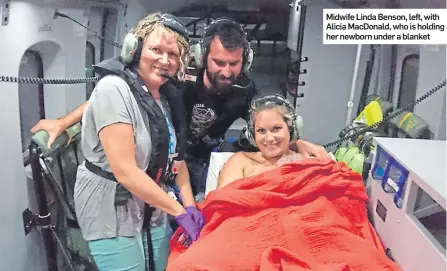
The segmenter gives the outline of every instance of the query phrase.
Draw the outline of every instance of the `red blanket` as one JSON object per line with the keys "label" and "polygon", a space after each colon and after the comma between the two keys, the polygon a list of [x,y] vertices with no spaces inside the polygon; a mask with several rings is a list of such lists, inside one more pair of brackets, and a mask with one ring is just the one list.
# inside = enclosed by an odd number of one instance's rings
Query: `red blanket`
{"label": "red blanket", "polygon": [[204,213],[206,223],[199,239],[187,249],[178,242],[181,231],[179,227],[171,240],[171,250],[167,271],[193,270],[210,270],[214,271],[239,270],[259,270],[263,271],[278,270],[358,271],[400,270],[397,265],[387,258],[380,240],[368,220],[366,211],[367,195],[360,175],[351,171],[343,164],[330,161],[321,161],[313,159],[294,164],[288,164],[259,175],[238,180],[220,190],[211,192],[199,207]]}

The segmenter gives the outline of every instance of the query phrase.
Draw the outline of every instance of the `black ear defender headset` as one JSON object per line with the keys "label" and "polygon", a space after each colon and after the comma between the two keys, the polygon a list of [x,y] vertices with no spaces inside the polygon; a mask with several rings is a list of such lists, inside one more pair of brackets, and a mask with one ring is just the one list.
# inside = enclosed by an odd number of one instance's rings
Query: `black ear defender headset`
{"label": "black ear defender headset", "polygon": [[242,33],[244,37],[243,60],[243,64],[242,71],[245,72],[249,71],[250,67],[252,66],[253,60],[253,51],[250,46],[245,30],[236,22],[230,18],[226,17],[220,17],[215,19],[205,28],[203,36],[201,41],[194,45],[192,45],[192,49],[194,53],[194,59],[195,65],[199,68],[206,67],[206,63],[209,51],[210,46],[215,34],[223,28],[228,27],[232,27],[238,30]]}
{"label": "black ear defender headset", "polygon": [[[131,32],[126,35],[124,39],[123,44],[120,55],[120,59],[128,66],[138,65],[140,59],[144,40]],[[176,17],[170,14],[163,14],[153,21],[149,22],[147,26],[152,24],[159,23],[170,29],[186,39],[187,42],[189,42],[189,35],[187,30],[184,24]]]}
{"label": "black ear defender headset", "polygon": [[279,106],[285,106],[287,112],[285,113],[292,116],[292,123],[288,122],[288,120],[285,120],[288,126],[290,133],[290,141],[295,141],[299,139],[298,127],[296,122],[297,118],[294,107],[292,105],[288,100],[281,95],[274,93],[268,93],[270,94],[265,94],[254,98],[251,103],[249,111],[250,116],[247,125],[247,130],[246,135],[251,145],[256,146],[255,137],[253,113],[253,110],[257,107],[267,106],[270,103]]}

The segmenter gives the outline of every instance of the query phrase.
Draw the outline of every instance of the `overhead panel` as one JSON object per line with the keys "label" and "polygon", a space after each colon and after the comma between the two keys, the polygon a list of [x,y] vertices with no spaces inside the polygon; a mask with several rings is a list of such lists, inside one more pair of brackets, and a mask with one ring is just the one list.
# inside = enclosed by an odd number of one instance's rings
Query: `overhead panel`
{"label": "overhead panel", "polygon": [[227,7],[229,11],[237,11],[241,12],[242,11],[259,12],[260,10],[260,8],[259,1],[254,0],[256,1],[250,0],[252,1],[229,0],[227,3]]}

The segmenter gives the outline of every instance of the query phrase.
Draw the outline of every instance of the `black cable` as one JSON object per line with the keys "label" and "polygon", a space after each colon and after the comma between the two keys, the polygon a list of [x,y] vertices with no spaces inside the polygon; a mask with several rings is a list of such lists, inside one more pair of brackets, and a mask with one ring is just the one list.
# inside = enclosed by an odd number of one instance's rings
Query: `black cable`
{"label": "black cable", "polygon": [[[0,82],[17,83],[40,84],[73,84],[90,83],[99,81],[102,77],[94,77],[80,78],[54,79],[50,79],[34,77],[18,77],[4,76],[0,76]],[[162,73],[162,76],[166,77],[166,78],[171,80],[174,84],[179,82],[179,80],[165,73]]]}
{"label": "black cable", "polygon": [[435,93],[446,85],[446,80],[444,80],[432,89],[423,95],[418,98],[418,99],[410,103],[406,106],[391,113],[385,117],[380,121],[368,127],[361,129],[356,132],[352,134],[339,139],[333,142],[328,143],[324,145],[322,146],[327,149],[327,148],[335,146],[360,135],[367,132],[371,131],[375,129],[383,123],[389,121],[389,120],[394,118],[403,112],[419,103]]}
{"label": "black cable", "polygon": [[111,41],[100,35],[95,31],[84,25],[78,21],[65,14],[59,12],[55,12],[55,15],[65,18],[66,18],[81,26],[86,29],[90,31],[98,38],[115,46],[121,49],[122,47],[122,45],[113,41]]}
{"label": "black cable", "polygon": [[74,84],[89,83],[96,82],[100,80],[100,77],[75,78],[54,79],[50,79],[33,77],[18,77],[4,76],[0,76],[0,82],[24,83],[31,84]]}

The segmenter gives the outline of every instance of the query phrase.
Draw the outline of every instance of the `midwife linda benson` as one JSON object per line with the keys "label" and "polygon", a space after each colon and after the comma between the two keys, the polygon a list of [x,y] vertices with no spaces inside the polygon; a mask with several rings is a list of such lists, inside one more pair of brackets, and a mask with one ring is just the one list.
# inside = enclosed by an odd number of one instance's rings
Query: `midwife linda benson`
{"label": "midwife linda benson", "polygon": [[377,14],[367,14],[369,15],[356,13],[354,14],[349,13],[343,14],[333,13],[329,13],[327,14],[326,15],[326,20],[341,20],[339,21],[348,20],[369,20],[367,21],[381,20],[385,21],[390,20],[404,21],[411,20],[419,20],[421,19],[421,15],[417,13],[415,14],[409,14],[409,16],[392,14],[391,15],[379,13]]}

